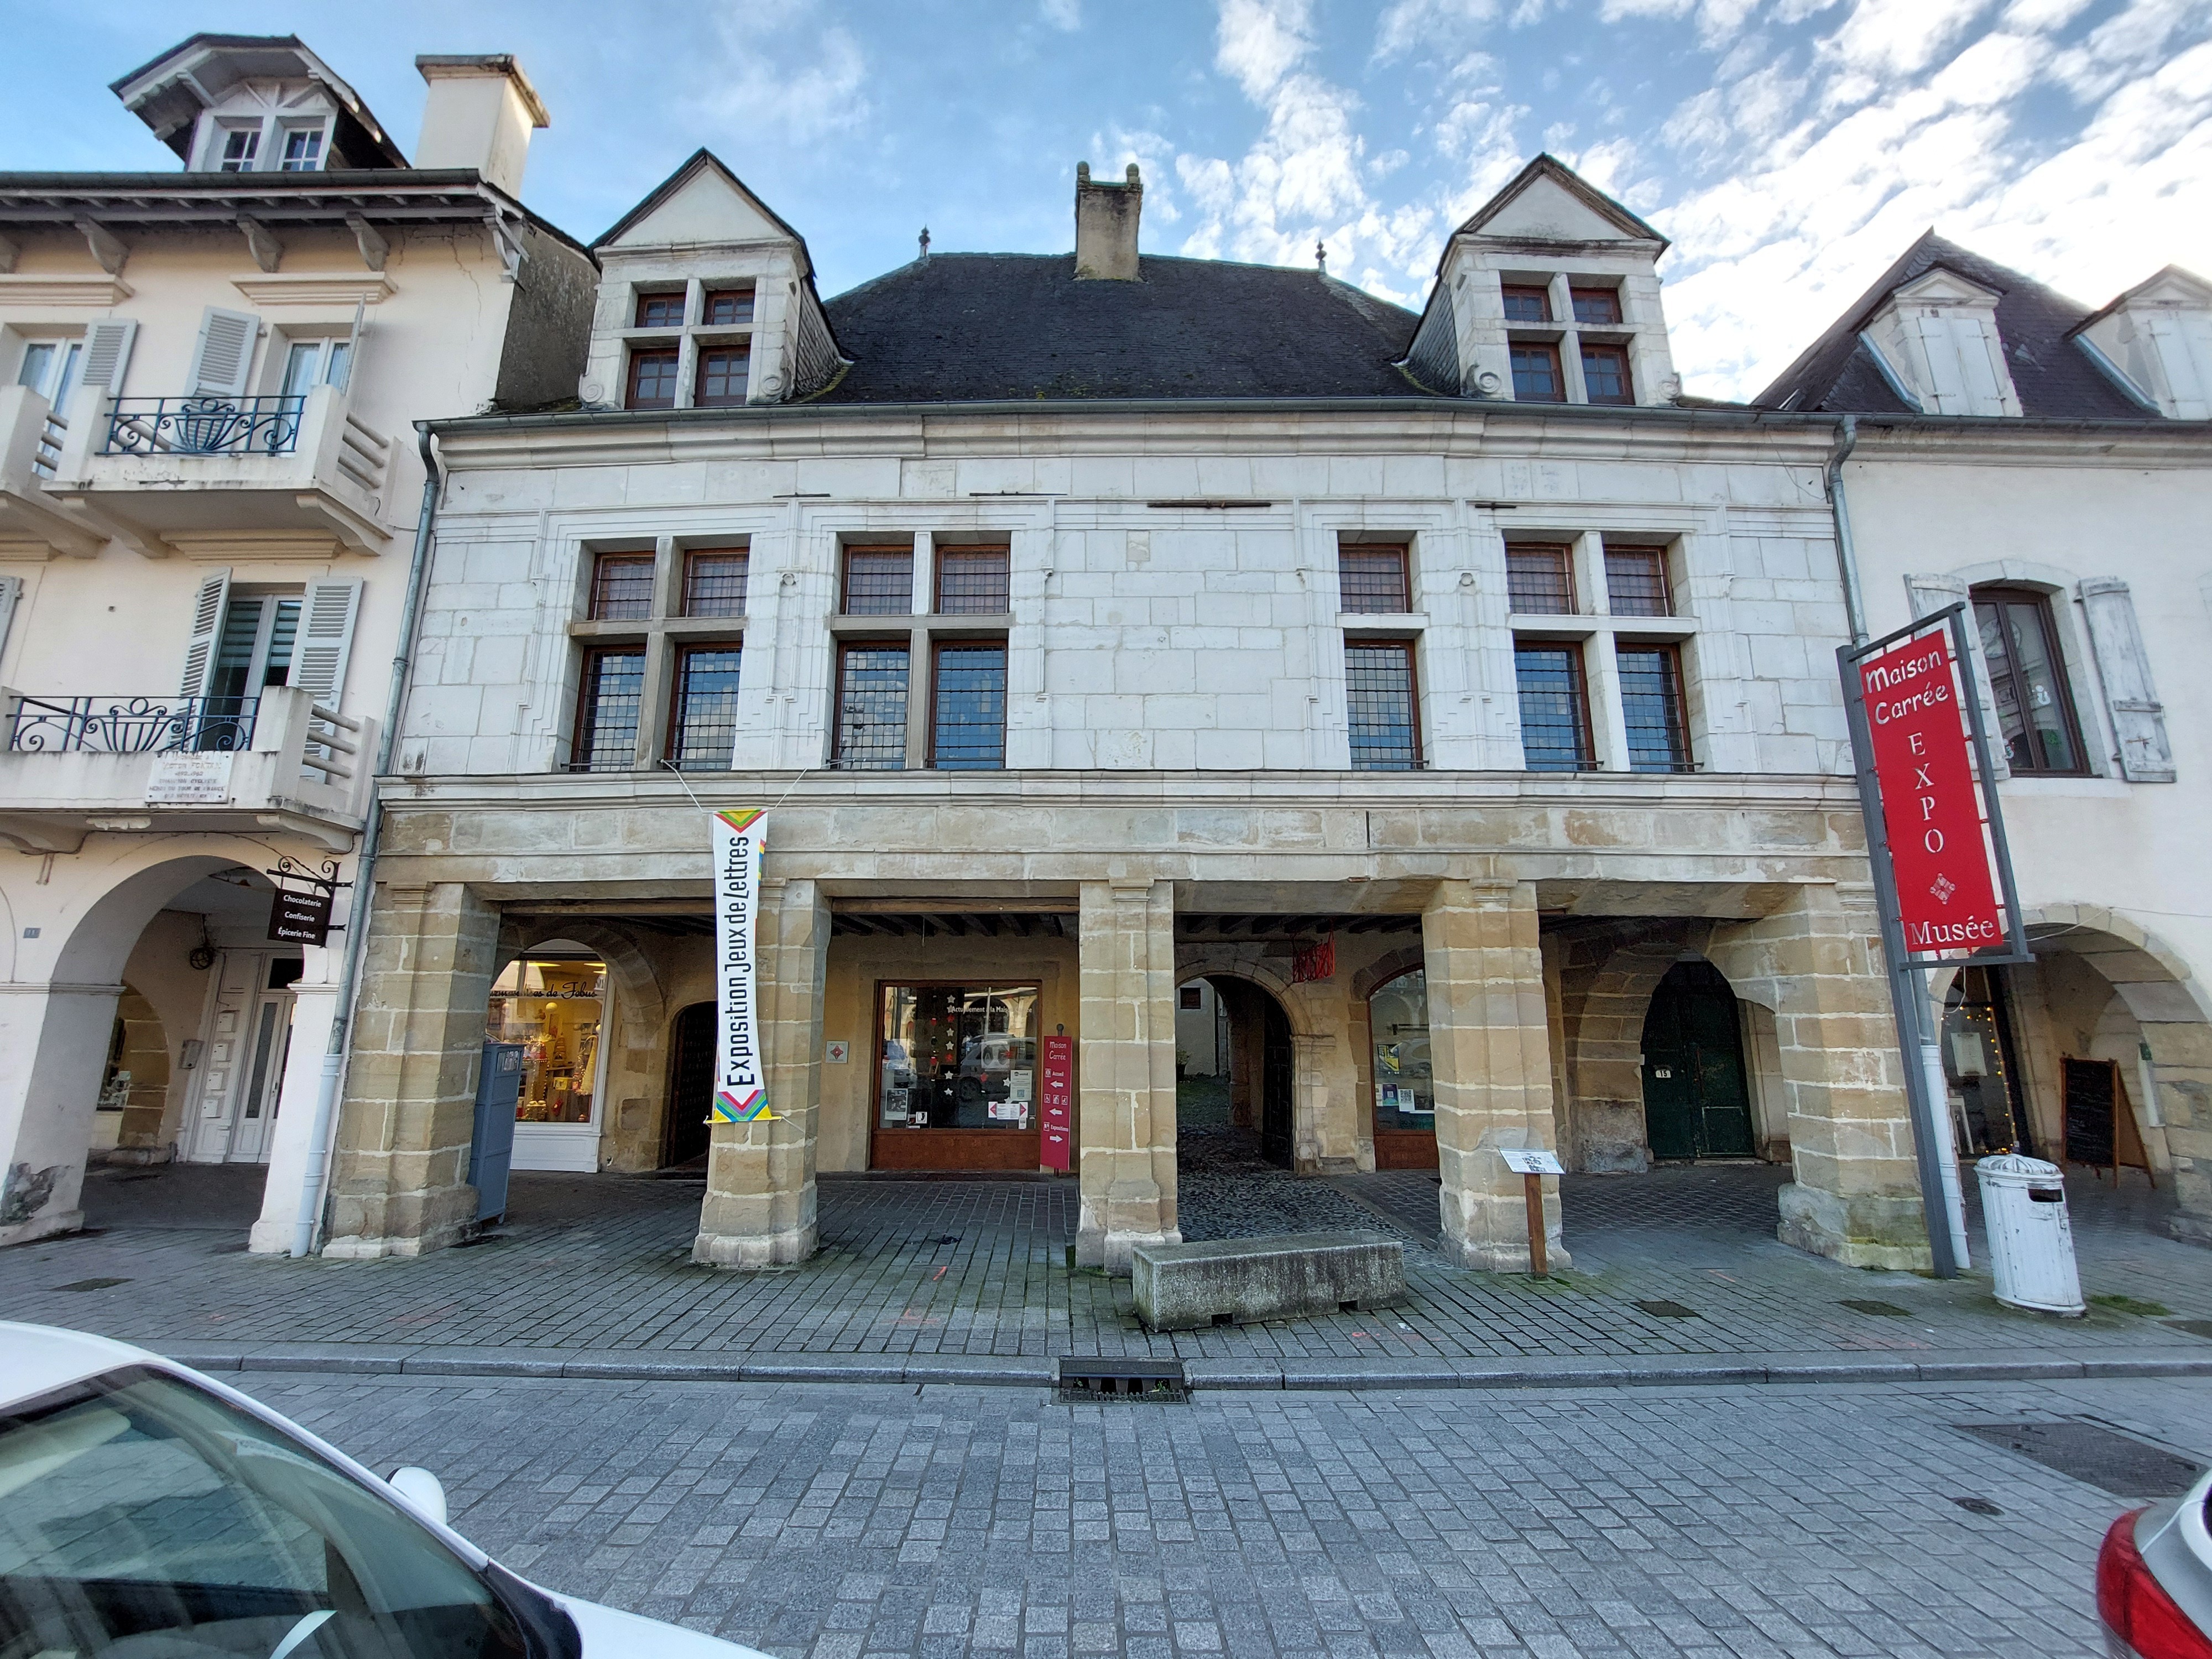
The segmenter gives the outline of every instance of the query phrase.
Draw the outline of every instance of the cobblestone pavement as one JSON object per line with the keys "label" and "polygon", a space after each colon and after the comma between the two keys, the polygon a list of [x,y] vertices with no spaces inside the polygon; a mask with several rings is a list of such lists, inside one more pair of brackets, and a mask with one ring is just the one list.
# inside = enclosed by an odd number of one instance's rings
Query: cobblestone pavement
{"label": "cobblestone pavement", "polygon": [[2212,1320],[2212,1254],[2154,1234],[2158,1194],[2069,1177],[2086,1290],[2118,1300],[2071,1322],[1998,1308],[1984,1274],[1952,1282],[1848,1270],[1780,1245],[1771,1232],[1777,1170],[1757,1166],[1668,1169],[1644,1177],[1569,1178],[1564,1200],[1573,1267],[1546,1281],[1450,1268],[1433,1251],[1435,1176],[1422,1171],[1305,1181],[1242,1158],[1227,1131],[1193,1139],[1184,1194],[1184,1224],[1193,1237],[1352,1225],[1391,1230],[1407,1240],[1412,1300],[1400,1310],[1150,1336],[1133,1320],[1127,1283],[1069,1267],[1077,1195],[1068,1181],[825,1177],[820,1186],[823,1252],[799,1269],[750,1274],[723,1273],[688,1261],[702,1186],[696,1179],[517,1175],[510,1222],[484,1243],[410,1260],[293,1261],[244,1254],[258,1172],[192,1166],[96,1172],[86,1187],[94,1234],[0,1250],[0,1313],[161,1345],[319,1343],[686,1355],[967,1356],[1146,1353],[1214,1359],[1443,1362],[1530,1357],[2136,1352],[2212,1358],[2212,1340],[2182,1322]]}
{"label": "cobblestone pavement", "polygon": [[798,1658],[1077,1659],[1489,1659],[1492,1656],[1741,1656],[2100,1655],[2091,1568],[2102,1529],[2132,1503],[1960,1432],[1955,1425],[2088,1417],[2212,1459],[2205,1382],[2119,1382],[1990,1386],[1195,1395],[1188,1404],[1059,1405],[1042,1389],[282,1377],[243,1378],[257,1395],[380,1469],[416,1462],[441,1475],[459,1529],[538,1583]]}

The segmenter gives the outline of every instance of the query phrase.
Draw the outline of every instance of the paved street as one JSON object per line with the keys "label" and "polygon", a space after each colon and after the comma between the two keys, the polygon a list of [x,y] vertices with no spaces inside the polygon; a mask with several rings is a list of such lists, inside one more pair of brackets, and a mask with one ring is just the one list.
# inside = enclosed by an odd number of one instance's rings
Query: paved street
{"label": "paved street", "polygon": [[541,1583],[793,1656],[1023,1659],[1543,1656],[2000,1656],[2097,1653],[2090,1566],[2102,1530],[2129,1499],[2049,1470],[1952,1425],[2086,1418],[2212,1457],[2207,1383],[2154,1381],[1991,1386],[1197,1395],[1188,1404],[1057,1405],[1042,1389],[259,1376],[242,1379],[257,1394],[380,1468],[418,1461],[446,1480],[459,1528]]}
{"label": "paved street", "polygon": [[86,1188],[94,1234],[0,1252],[0,1304],[13,1317],[83,1327],[185,1352],[250,1353],[311,1342],[342,1352],[782,1358],[853,1361],[903,1356],[1002,1362],[1074,1353],[1176,1355],[1212,1364],[1437,1366],[1766,1354],[1873,1358],[2127,1353],[2212,1362],[2212,1254],[2155,1231],[2163,1199],[2132,1173],[2118,1194],[2080,1170],[2069,1175],[2085,1290],[2106,1299],[2078,1322],[2008,1310],[1992,1302],[1985,1273],[1945,1284],[1911,1274],[1851,1271],[1783,1246],[1773,1237],[1775,1168],[1669,1168],[1640,1178],[1569,1177],[1563,1197],[1573,1267],[1547,1281],[1449,1268],[1434,1252],[1435,1176],[1421,1172],[1301,1181],[1191,1136],[1185,1157],[1184,1224],[1194,1238],[1347,1225],[1390,1231],[1406,1241],[1413,1299],[1395,1310],[1150,1336],[1134,1321],[1127,1282],[1069,1267],[1075,1193],[1064,1181],[826,1177],[821,1185],[822,1254],[796,1270],[734,1275],[689,1262],[702,1188],[696,1180],[518,1175],[509,1221],[483,1243],[415,1259],[289,1261],[243,1253],[260,1172],[220,1166],[96,1170]]}

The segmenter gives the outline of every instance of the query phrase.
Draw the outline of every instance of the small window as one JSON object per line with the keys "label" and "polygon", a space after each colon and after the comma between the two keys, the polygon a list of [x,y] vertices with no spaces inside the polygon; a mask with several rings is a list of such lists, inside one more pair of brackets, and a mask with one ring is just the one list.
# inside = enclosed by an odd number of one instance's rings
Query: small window
{"label": "small window", "polygon": [[572,744],[571,769],[580,771],[629,770],[635,768],[646,656],[641,649],[627,647],[616,650],[589,651],[585,655],[575,736]]}
{"label": "small window", "polygon": [[848,615],[911,615],[913,599],[913,553],[910,547],[886,548],[849,547],[846,550],[842,613]]}
{"label": "small window", "polygon": [[1532,771],[1582,771],[1594,769],[1593,749],[1588,715],[1588,702],[1579,647],[1566,645],[1516,645],[1516,665],[1525,768]]}
{"label": "small window", "polygon": [[1183,1011],[1201,1011],[1204,1006],[1202,988],[1195,984],[1179,988],[1179,1010]]}
{"label": "small window", "polygon": [[902,769],[905,764],[909,647],[902,641],[847,642],[840,650],[834,765],[847,769]]}
{"label": "small window", "polygon": [[74,386],[82,350],[82,342],[75,340],[32,342],[26,345],[16,382],[46,398],[51,407],[58,409],[65,405]]}
{"label": "small window", "polygon": [[742,342],[700,345],[694,398],[695,404],[702,407],[741,405],[746,399],[750,347]]}
{"label": "small window", "polygon": [[680,328],[684,319],[685,295],[680,291],[638,295],[635,326],[641,328]]}
{"label": "small window", "polygon": [[2078,775],[2085,771],[2081,744],[2047,598],[2031,589],[1979,588],[1972,594],[1982,651],[1996,707],[1999,739],[2004,745],[2008,764],[2014,773]]}
{"label": "small window", "polygon": [[1402,544],[1395,546],[1339,544],[1340,582],[1341,611],[1356,613],[1406,613],[1411,610],[1408,578],[1409,549]]}
{"label": "small window", "polygon": [[344,340],[295,340],[289,345],[281,392],[287,397],[302,398],[317,385],[328,384],[343,388],[347,380],[351,344]]}
{"label": "small window", "polygon": [[937,586],[933,606],[937,614],[1005,615],[1010,611],[1010,552],[1003,549],[939,549],[937,556]]}
{"label": "small window", "polygon": [[945,641],[936,646],[932,698],[931,765],[939,769],[999,769],[1004,766],[1007,649],[1004,641]]}
{"label": "small window", "polygon": [[1604,550],[1609,609],[1613,616],[1664,617],[1673,615],[1665,551],[1658,548],[1618,548],[1609,545]]}
{"label": "small window", "polygon": [[1677,773],[1692,770],[1686,718],[1679,650],[1674,645],[1620,645],[1616,647],[1631,770],[1638,772]]}
{"label": "small window", "polygon": [[1358,770],[1415,770],[1421,763],[1413,647],[1409,641],[1347,641],[1346,654],[1348,719],[1352,769]]}
{"label": "small window", "polygon": [[687,617],[741,617],[744,616],[749,568],[749,550],[698,550],[686,555],[683,613]]}
{"label": "small window", "polygon": [[1509,544],[1506,550],[1510,610],[1516,614],[1574,614],[1577,608],[1571,571],[1571,549],[1565,544]]}
{"label": "small window", "polygon": [[655,562],[653,554],[599,554],[594,563],[590,615],[592,620],[612,621],[644,620],[651,615]]}
{"label": "small window", "polygon": [[712,289],[706,294],[703,320],[706,325],[720,326],[750,325],[753,321],[754,306],[754,289],[749,287]]}
{"label": "small window", "polygon": [[633,409],[673,409],[675,402],[678,380],[678,351],[672,349],[634,351],[631,355],[628,406]]}
{"label": "small window", "polygon": [[1565,388],[1557,346],[1547,343],[1516,343],[1510,344],[1510,360],[1516,400],[1565,402]]}
{"label": "small window", "polygon": [[1547,324],[1551,322],[1548,289],[1542,286],[1508,286],[1502,289],[1505,321],[1516,324]]}
{"label": "small window", "polygon": [[1598,404],[1632,404],[1634,401],[1627,350],[1620,345],[1585,343],[1580,348],[1587,401]]}
{"label": "small window", "polygon": [[1574,288],[1571,291],[1574,318],[1578,325],[1592,326],[1619,326],[1622,319],[1619,293],[1613,289]]}
{"label": "small window", "polygon": [[297,128],[288,130],[284,135],[284,147],[281,162],[281,171],[297,172],[319,170],[322,165],[323,130],[318,126],[312,128]]}
{"label": "small window", "polygon": [[255,170],[261,133],[260,126],[257,124],[249,127],[234,127],[224,130],[217,170],[226,173],[242,173]]}
{"label": "small window", "polygon": [[734,746],[742,650],[737,644],[685,647],[678,653],[670,729],[669,758],[678,770],[730,770]]}

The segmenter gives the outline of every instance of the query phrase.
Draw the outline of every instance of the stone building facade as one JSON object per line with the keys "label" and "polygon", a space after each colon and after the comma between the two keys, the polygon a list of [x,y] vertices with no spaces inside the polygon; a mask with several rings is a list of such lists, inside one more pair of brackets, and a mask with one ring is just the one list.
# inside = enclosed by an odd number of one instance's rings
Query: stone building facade
{"label": "stone building facade", "polygon": [[[1832,653],[1849,635],[1826,489],[1833,418],[1684,404],[1676,395],[1655,270],[1663,237],[1547,157],[1452,237],[1425,319],[1316,273],[1149,257],[1120,277],[1142,180],[1079,218],[1074,257],[930,255],[823,305],[799,237],[703,154],[595,246],[603,276],[579,410],[435,422],[444,483],[413,684],[398,734],[337,1164],[328,1249],[362,1256],[436,1249],[475,1225],[471,1116],[487,1020],[525,1052],[521,1164],[634,1170],[706,1157],[698,1259],[752,1267],[811,1254],[818,1172],[1037,1168],[1037,1045],[1073,1039],[1080,1261],[1125,1273],[1133,1248],[1177,1236],[1177,1016],[1200,981],[1228,1013],[1231,1110],[1273,1160],[1304,1171],[1434,1166],[1449,1248],[1468,1265],[1520,1269],[1529,1258],[1522,1186],[1498,1149],[1556,1147],[1571,1169],[1636,1171],[1660,1155],[1787,1159],[1781,1236],[1847,1263],[1912,1267],[1927,1251]],[[762,945],[772,1121],[705,1128],[699,1044],[711,1030],[708,810],[767,809]],[[1552,1260],[1575,1242],[1546,1182]]]}

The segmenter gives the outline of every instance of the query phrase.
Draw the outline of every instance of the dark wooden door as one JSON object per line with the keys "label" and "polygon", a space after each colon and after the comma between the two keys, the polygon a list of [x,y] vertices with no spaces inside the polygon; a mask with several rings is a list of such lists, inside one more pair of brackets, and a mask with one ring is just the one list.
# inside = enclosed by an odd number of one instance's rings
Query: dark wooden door
{"label": "dark wooden door", "polygon": [[709,1001],[688,1006],[678,1014],[675,1025],[671,1088],[664,1133],[663,1167],[684,1164],[703,1155],[708,1149],[710,1132],[707,1121],[711,1103],[716,1030],[716,1007]]}
{"label": "dark wooden door", "polygon": [[1294,1054],[1286,1016],[1270,995],[1259,996],[1262,1012],[1262,1071],[1261,1154],[1266,1161],[1285,1168],[1294,1164],[1293,1103]]}
{"label": "dark wooden door", "polygon": [[1751,1156],[1754,1146],[1736,1000],[1723,975],[1706,963],[1681,963],[1670,970],[1652,999],[1643,1035],[1644,1102],[1650,1155],[1658,1159]]}

